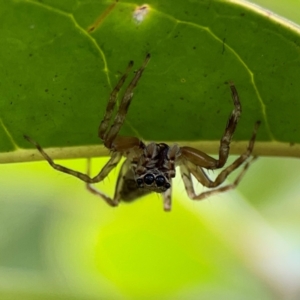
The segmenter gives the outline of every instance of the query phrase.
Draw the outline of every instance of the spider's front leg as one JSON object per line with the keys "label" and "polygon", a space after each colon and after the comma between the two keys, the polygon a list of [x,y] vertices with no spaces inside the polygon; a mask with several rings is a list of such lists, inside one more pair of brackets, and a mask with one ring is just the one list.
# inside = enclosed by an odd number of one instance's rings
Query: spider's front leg
{"label": "spider's front leg", "polygon": [[[217,187],[223,183],[230,173],[231,173],[243,164],[251,155],[253,150],[257,132],[260,123],[259,121],[255,124],[252,136],[250,140],[247,148],[245,152],[240,156],[230,165],[223,170],[217,177],[214,181],[210,180],[202,168],[207,168],[202,164],[202,160],[195,164],[195,160],[191,161],[186,158],[182,158],[180,166],[181,175],[186,189],[187,193],[191,199],[196,200],[201,200],[212,195],[217,193],[226,191],[234,188],[238,185],[249,166],[252,161],[257,157],[254,156],[251,160],[247,162],[242,170],[235,180],[232,184],[209,191],[201,193],[198,195],[196,195],[192,182],[191,174],[193,174],[198,181],[204,186],[209,188],[213,188]],[[198,150],[194,149],[195,150],[194,154],[198,156]]]}
{"label": "spider's front leg", "polygon": [[[124,93],[114,120],[109,129],[108,129],[112,116],[114,108],[116,104],[118,93],[122,87],[133,65],[133,61],[130,61],[128,66],[115,87],[111,93],[106,109],[104,117],[99,126],[98,135],[103,141],[105,146],[112,151],[113,154],[112,159],[114,155],[121,155],[133,157],[141,155],[141,152],[145,146],[142,141],[135,137],[129,137],[117,136],[123,124],[133,96],[133,91],[142,75],[143,72],[150,58],[150,54],[147,54],[143,64],[136,72],[132,80],[129,84]],[[132,181],[132,178],[128,178],[128,174],[130,174],[129,165],[130,160],[126,160],[123,164],[118,177],[114,198],[112,199],[102,192],[93,187],[91,182],[86,181],[86,186],[89,191],[105,200],[110,205],[115,206],[118,204],[124,193]],[[132,191],[133,198],[140,196],[141,192],[137,190]],[[88,175],[90,168],[90,161],[88,161]],[[117,160],[119,161],[121,157]]]}
{"label": "spider's front leg", "polygon": [[[138,138],[132,137],[118,137],[117,135],[123,123],[131,100],[133,95],[133,91],[145,68],[151,56],[148,54],[141,68],[136,73],[126,90],[115,118],[114,122],[108,131],[107,131],[116,102],[118,93],[127,78],[129,72],[133,65],[132,60],[129,64],[124,74],[120,79],[110,96],[107,106],[105,115],[99,127],[98,135],[103,140],[106,147],[113,151],[110,159],[97,175],[94,177],[89,177],[89,169],[87,174],[82,173],[60,165],[55,163],[49,155],[44,151],[40,145],[28,136],[24,135],[24,138],[36,147],[41,154],[47,161],[51,167],[58,171],[71,175],[78,178],[86,183],[90,191],[95,192],[93,188],[92,190],[91,184],[102,181],[120,161],[123,155],[132,152],[138,152],[144,145]],[[119,199],[113,199],[100,192],[96,192],[99,195],[110,205],[114,206],[118,205]]]}
{"label": "spider's front leg", "polygon": [[234,133],[241,113],[241,106],[236,88],[233,83],[229,83],[231,89],[233,102],[235,107],[230,116],[223,135],[220,141],[219,155],[219,159],[215,159],[203,152],[190,147],[181,147],[181,159],[180,168],[185,187],[189,197],[195,200],[200,200],[214,193],[224,191],[235,187],[240,181],[246,170],[249,166],[250,162],[247,163],[232,185],[223,187],[197,195],[196,196],[192,182],[191,175],[192,173],[198,181],[204,186],[209,188],[213,188],[217,187],[224,182],[228,175],[240,166],[251,156],[253,149],[257,132],[260,122],[256,122],[253,133],[246,151],[229,166],[220,173],[213,182],[206,174],[203,169],[217,169],[223,167],[227,160],[229,153],[231,139]]}
{"label": "spider's front leg", "polygon": [[[136,72],[134,77],[126,89],[123,96],[114,120],[109,129],[108,129],[112,116],[114,108],[116,104],[118,93],[122,87],[133,65],[133,61],[130,61],[124,73],[111,93],[106,109],[104,117],[99,126],[98,135],[103,141],[105,146],[112,151],[113,155],[121,155],[133,157],[141,155],[141,151],[145,146],[142,141],[135,137],[129,137],[117,136],[123,124],[133,96],[133,91],[142,75],[143,72],[150,58],[150,54],[147,54],[143,64]],[[118,204],[128,186],[132,182],[132,178],[128,178],[129,170],[129,159],[123,164],[119,174],[113,199],[107,196],[107,195],[93,187],[91,182],[86,181],[86,186],[88,190],[94,194],[99,196],[109,204],[114,206]],[[138,197],[141,192],[137,190],[132,192],[133,198]],[[90,171],[90,161],[88,161],[88,175]]]}
{"label": "spider's front leg", "polygon": [[234,133],[242,111],[241,106],[236,88],[232,82],[230,82],[230,86],[232,94],[233,104],[234,102],[234,109],[231,114],[229,118],[226,126],[225,131],[220,141],[219,154],[219,158],[215,159],[203,152],[190,147],[181,147],[182,156],[188,160],[201,167],[208,169],[217,169],[223,167],[226,162],[228,158],[231,140]]}
{"label": "spider's front leg", "polygon": [[112,149],[113,144],[123,124],[133,96],[133,91],[142,75],[143,72],[146,67],[148,62],[150,58],[150,54],[147,54],[145,59],[141,67],[136,71],[135,75],[127,87],[122,98],[117,112],[114,120],[111,126],[108,131],[108,125],[111,120],[113,110],[115,106],[117,99],[117,95],[119,91],[124,83],[127,77],[129,71],[133,65],[132,60],[129,64],[124,74],[120,79],[116,86],[113,90],[110,96],[109,102],[108,102],[104,118],[100,124],[98,133],[99,137],[103,140],[104,144],[108,149]]}

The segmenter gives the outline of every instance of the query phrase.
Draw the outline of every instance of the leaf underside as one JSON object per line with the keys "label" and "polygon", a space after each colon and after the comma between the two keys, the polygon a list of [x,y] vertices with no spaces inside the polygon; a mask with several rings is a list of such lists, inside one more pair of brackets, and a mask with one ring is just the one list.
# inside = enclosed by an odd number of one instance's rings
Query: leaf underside
{"label": "leaf underside", "polygon": [[129,61],[134,60],[136,70],[142,63],[147,53],[151,53],[151,59],[137,87],[124,125],[121,131],[121,135],[133,135],[149,141],[162,141],[169,142],[186,141],[200,147],[202,140],[209,144],[211,152],[217,152],[219,140],[223,132],[229,115],[233,108],[228,81],[234,81],[240,96],[243,112],[234,139],[244,147],[250,138],[254,123],[258,120],[263,121],[257,137],[259,154],[300,156],[300,129],[299,125],[300,109],[298,82],[300,75],[299,47],[300,43],[299,29],[288,24],[263,11],[259,12],[249,7],[228,1],[186,1],[174,4],[170,1],[147,1],[148,6],[138,10],[144,3],[140,1],[129,3],[122,1],[68,1],[50,0],[41,2],[32,0],[6,1],[0,2],[0,114],[0,162],[7,162],[32,159],[30,153],[22,150],[34,147],[22,137],[25,133],[41,144],[45,149],[55,147],[64,152],[60,157],[77,157],[71,147],[81,147],[80,157],[88,156],[88,147],[102,144],[97,135],[98,127],[104,113],[109,94],[124,71]]}

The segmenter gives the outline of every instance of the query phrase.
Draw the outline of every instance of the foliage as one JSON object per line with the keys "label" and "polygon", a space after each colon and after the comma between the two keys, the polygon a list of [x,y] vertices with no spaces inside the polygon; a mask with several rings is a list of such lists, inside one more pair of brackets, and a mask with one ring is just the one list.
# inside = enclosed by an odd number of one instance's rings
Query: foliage
{"label": "foliage", "polygon": [[[1,27],[1,42],[0,55],[6,59],[1,61],[0,78],[1,90],[0,113],[1,122],[0,133],[0,151],[5,152],[32,147],[23,137],[23,133],[31,136],[46,148],[51,147],[85,146],[98,145],[97,128],[102,117],[110,91],[130,60],[135,60],[137,69],[147,53],[151,53],[152,58],[136,91],[122,134],[137,135],[147,140],[211,142],[210,152],[215,152],[229,113],[232,109],[231,97],[227,82],[233,79],[239,92],[243,107],[243,114],[235,139],[245,141],[249,139],[255,121],[259,120],[263,122],[257,139],[268,143],[263,145],[271,150],[278,146],[274,141],[283,142],[286,148],[299,143],[300,137],[298,122],[299,114],[298,87],[295,83],[299,76],[299,29],[283,22],[271,15],[230,1],[184,1],[181,5],[166,1],[148,1],[147,13],[142,21],[137,21],[133,13],[142,2],[131,3],[120,1],[54,1],[54,0],[0,1]],[[20,152],[15,151],[10,158],[1,160],[8,162],[16,159]],[[66,152],[65,157],[72,158],[72,153]],[[24,160],[31,160],[29,154]],[[257,147],[258,155],[262,151]]]}

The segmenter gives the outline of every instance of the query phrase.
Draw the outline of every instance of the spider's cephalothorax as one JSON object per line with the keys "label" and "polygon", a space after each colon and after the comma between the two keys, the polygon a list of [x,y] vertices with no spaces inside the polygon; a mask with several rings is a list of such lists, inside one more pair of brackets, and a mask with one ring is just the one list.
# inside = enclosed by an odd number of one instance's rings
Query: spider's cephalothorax
{"label": "spider's cephalothorax", "polygon": [[[132,99],[134,90],[150,58],[148,53],[141,68],[136,71],[134,77],[126,88],[114,120],[111,119],[116,103],[118,93],[123,85],[133,65],[132,60],[110,95],[105,114],[98,130],[98,134],[104,144],[111,152],[111,158],[95,177],[89,177],[89,159],[88,163],[88,175],[56,164],[41,147],[38,143],[27,136],[24,137],[34,145],[53,168],[57,170],[74,176],[85,182],[88,190],[99,196],[111,206],[117,206],[121,200],[129,202],[152,192],[162,193],[165,211],[171,211],[171,201],[172,179],[176,174],[175,167],[179,166],[182,179],[188,196],[193,200],[201,200],[213,194],[229,190],[237,186],[252,160],[249,160],[254,146],[256,135],[260,121],[256,122],[253,132],[246,151],[231,164],[222,170],[215,180],[211,180],[204,171],[221,168],[225,165],[229,154],[229,146],[241,113],[241,106],[236,88],[232,82],[230,86],[234,107],[220,141],[218,160],[199,150],[189,147],[169,146],[164,143],[151,143],[146,145],[136,137],[126,137],[118,135],[124,121]],[[118,176],[115,193],[113,198],[94,188],[92,184],[102,181],[120,161],[122,156],[126,157]],[[232,184],[220,187],[230,173],[241,166],[245,161],[246,164]],[[204,186],[211,189],[196,195],[192,181],[192,175]]]}
{"label": "spider's cephalothorax", "polygon": [[136,179],[137,184],[139,188],[145,188],[151,191],[160,193],[164,192],[171,187],[171,178],[174,178],[176,173],[175,170],[175,162],[176,158],[180,155],[180,148],[176,145],[170,148],[167,144],[163,143],[158,144],[154,143],[150,143],[144,148],[143,153],[139,158],[137,163],[132,163]]}

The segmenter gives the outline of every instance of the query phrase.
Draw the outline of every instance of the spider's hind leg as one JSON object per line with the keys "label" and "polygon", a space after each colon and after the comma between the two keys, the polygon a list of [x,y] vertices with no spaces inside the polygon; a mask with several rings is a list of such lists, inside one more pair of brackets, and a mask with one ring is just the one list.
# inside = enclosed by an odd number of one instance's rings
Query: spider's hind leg
{"label": "spider's hind leg", "polygon": [[99,172],[95,177],[90,177],[89,174],[85,174],[63,166],[54,162],[52,158],[48,155],[38,143],[26,135],[24,135],[24,138],[34,145],[40,153],[53,169],[73,176],[78,178],[86,183],[96,183],[101,181],[108,176],[112,169],[114,169],[119,162],[122,156],[122,154],[118,152],[114,152],[109,160],[106,164]]}
{"label": "spider's hind leg", "polygon": [[[86,182],[86,186],[87,190],[93,194],[98,196],[102,198],[107,204],[113,207],[118,206],[118,201],[114,199],[112,199],[107,195],[101,191],[95,188],[92,183]],[[87,160],[87,175],[90,176],[91,163],[91,159],[89,157]]]}

